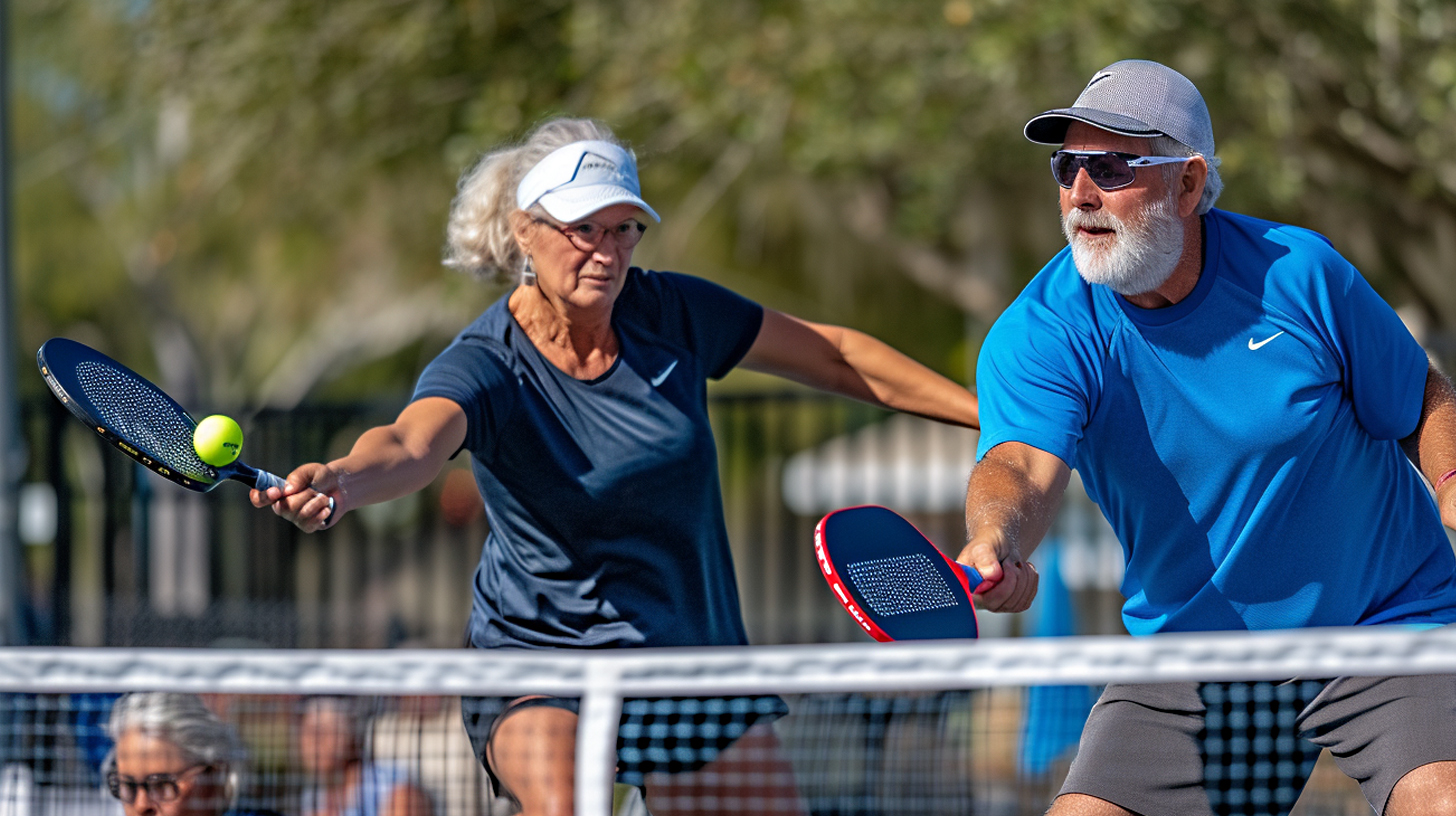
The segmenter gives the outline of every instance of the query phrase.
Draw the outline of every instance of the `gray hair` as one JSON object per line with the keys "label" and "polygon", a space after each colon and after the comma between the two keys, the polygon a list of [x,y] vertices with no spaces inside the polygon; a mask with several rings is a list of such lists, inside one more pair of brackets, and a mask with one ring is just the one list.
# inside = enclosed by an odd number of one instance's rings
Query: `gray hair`
{"label": "gray hair", "polygon": [[[175,745],[189,760],[214,767],[222,779],[228,810],[235,804],[246,770],[246,752],[233,727],[222,721],[195,694],[167,692],[137,692],[122,697],[113,704],[106,731],[113,741],[119,741],[124,733],[135,730]],[[101,767],[103,778],[116,770],[116,751],[114,746],[104,759]]]}
{"label": "gray hair", "polygon": [[[1202,215],[1212,209],[1223,189],[1223,183],[1218,170],[1221,163],[1217,156],[1206,156],[1170,136],[1160,135],[1151,138],[1150,154],[1158,156],[1181,157],[1203,156],[1208,167],[1208,174],[1196,213]],[[1171,182],[1182,172],[1182,164],[1171,164],[1164,167],[1165,179]]]}
{"label": "gray hair", "polygon": [[503,146],[484,154],[459,180],[448,220],[446,245],[443,262],[446,266],[476,275],[506,281],[519,281],[525,269],[526,257],[514,239],[511,218],[517,210],[516,189],[530,169],[555,150],[578,141],[599,140],[626,147],[606,125],[592,119],[554,118],[535,127],[522,142]]}

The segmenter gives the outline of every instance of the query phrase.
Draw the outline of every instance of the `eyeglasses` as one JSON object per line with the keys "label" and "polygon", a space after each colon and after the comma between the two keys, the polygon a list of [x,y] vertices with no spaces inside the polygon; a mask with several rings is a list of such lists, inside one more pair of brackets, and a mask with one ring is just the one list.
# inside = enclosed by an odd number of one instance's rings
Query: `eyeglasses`
{"label": "eyeglasses", "polygon": [[179,785],[180,781],[212,766],[203,764],[192,766],[177,773],[164,773],[152,774],[141,780],[122,776],[114,771],[107,774],[106,781],[107,789],[111,795],[127,805],[133,803],[139,790],[145,790],[150,800],[154,802],[168,802],[176,800],[181,792]]}
{"label": "eyeglasses", "polygon": [[1085,169],[1095,185],[1103,191],[1110,191],[1126,187],[1136,180],[1136,168],[1188,161],[1192,157],[1141,156],[1125,152],[1099,151],[1059,150],[1051,156],[1051,167],[1054,178],[1061,187],[1071,189],[1080,170]]}
{"label": "eyeglasses", "polygon": [[605,227],[590,221],[583,221],[564,226],[559,226],[551,222],[541,221],[554,227],[569,239],[579,250],[587,252],[596,250],[608,237],[612,237],[620,249],[629,249],[635,247],[647,229],[646,225],[633,219],[629,219],[613,227]]}

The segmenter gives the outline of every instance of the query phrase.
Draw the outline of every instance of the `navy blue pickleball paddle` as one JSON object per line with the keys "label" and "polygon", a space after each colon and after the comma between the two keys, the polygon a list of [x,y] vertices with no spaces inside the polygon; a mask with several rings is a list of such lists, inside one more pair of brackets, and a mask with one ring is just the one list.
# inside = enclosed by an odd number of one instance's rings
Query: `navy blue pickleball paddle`
{"label": "navy blue pickleball paddle", "polygon": [[206,492],[231,479],[260,490],[283,486],[284,479],[239,461],[218,468],[200,461],[191,440],[197,423],[180,405],[155,385],[118,362],[87,345],[64,338],[47,340],[37,352],[37,364],[48,387],[73,415],[118,450],[155,473],[191,491]]}

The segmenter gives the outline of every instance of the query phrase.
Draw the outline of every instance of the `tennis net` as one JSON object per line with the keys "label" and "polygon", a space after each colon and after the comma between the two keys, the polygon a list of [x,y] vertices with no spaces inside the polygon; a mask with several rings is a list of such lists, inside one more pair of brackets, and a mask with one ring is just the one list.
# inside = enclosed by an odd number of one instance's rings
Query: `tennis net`
{"label": "tennis net", "polygon": [[[455,816],[494,816],[512,811],[480,769],[461,723],[462,700],[538,695],[574,699],[579,705],[575,775],[577,813],[599,815],[613,810],[613,776],[635,763],[645,775],[652,813],[787,811],[818,814],[1040,814],[1050,804],[1098,687],[1106,683],[1220,682],[1208,696],[1211,734],[1219,730],[1215,715],[1234,723],[1264,719],[1268,746],[1288,737],[1289,721],[1267,713],[1306,690],[1288,678],[1456,673],[1456,631],[1385,628],[1147,637],[1008,638],[977,641],[590,652],[494,652],[463,650],[332,651],[55,649],[0,649],[0,816],[115,816],[122,808],[107,786],[114,746],[107,725],[119,701],[142,691],[195,694],[239,735],[248,769],[216,812],[367,816],[385,812]],[[655,771],[693,760],[705,734],[737,736],[755,720],[775,720],[783,704],[789,712],[770,726],[777,763],[752,754],[724,784],[654,788]],[[1294,801],[1300,790],[1279,790],[1285,770],[1259,744],[1224,743],[1217,812],[1239,812],[1247,801]],[[345,801],[332,799],[329,772],[307,757],[325,753],[302,732],[319,703],[348,719],[342,742],[355,745],[368,772]],[[1351,784],[1326,795],[1318,772],[1295,812],[1304,815],[1369,812]],[[383,802],[405,783],[424,809],[388,811]],[[123,794],[149,789],[145,776],[119,774]]]}

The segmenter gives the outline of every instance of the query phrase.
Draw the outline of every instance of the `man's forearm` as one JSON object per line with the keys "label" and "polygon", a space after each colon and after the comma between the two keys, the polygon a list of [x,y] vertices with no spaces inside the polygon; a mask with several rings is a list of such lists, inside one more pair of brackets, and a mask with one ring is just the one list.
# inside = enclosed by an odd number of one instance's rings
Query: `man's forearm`
{"label": "man's forearm", "polygon": [[1049,530],[1070,477],[1070,470],[1057,457],[1019,443],[1006,443],[991,450],[973,470],[968,487],[966,509],[967,541],[971,543],[991,543],[1001,560],[1013,555],[1024,558],[1030,554]]}
{"label": "man's forearm", "polygon": [[1002,443],[987,453],[973,470],[968,487],[966,507],[967,543],[956,560],[977,569],[984,580],[976,601],[977,607],[999,612],[1020,612],[1028,608],[1035,596],[1039,580],[1035,567],[1026,559],[1050,527],[1070,475],[1070,470],[1058,457],[1022,443]]}

